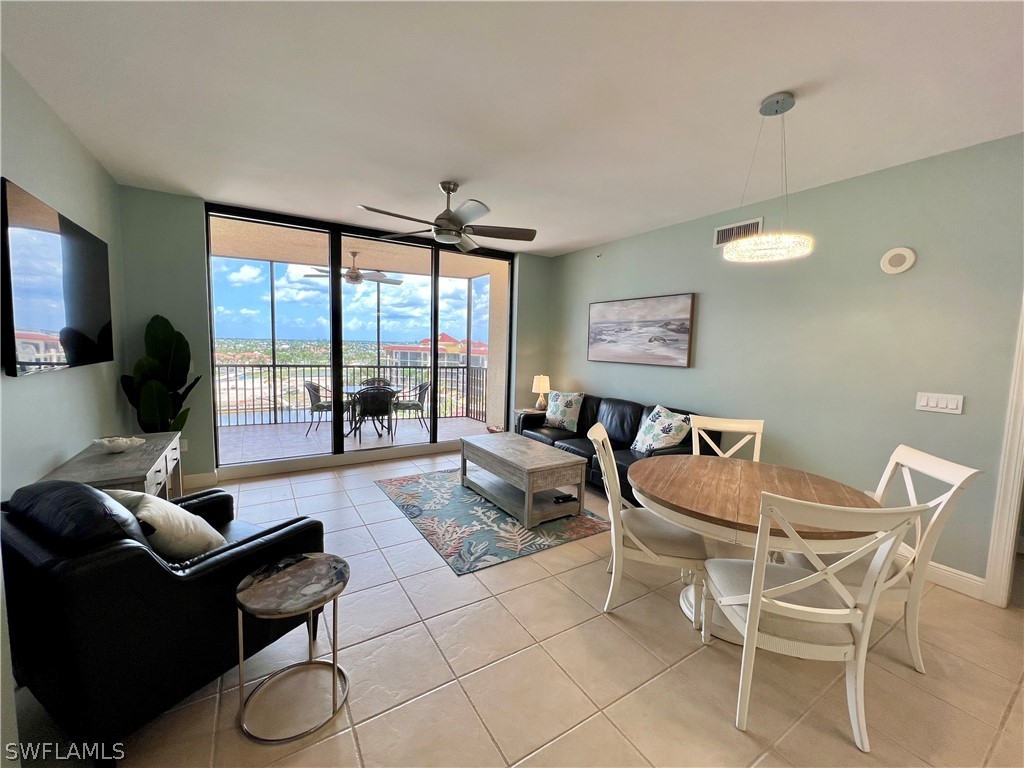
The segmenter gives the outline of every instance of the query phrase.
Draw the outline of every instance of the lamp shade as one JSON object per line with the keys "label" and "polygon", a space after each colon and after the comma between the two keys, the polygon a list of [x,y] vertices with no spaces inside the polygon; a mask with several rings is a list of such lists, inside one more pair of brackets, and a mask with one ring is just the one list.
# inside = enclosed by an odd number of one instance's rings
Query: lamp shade
{"label": "lamp shade", "polygon": [[545,394],[551,391],[550,385],[549,376],[545,375],[538,375],[533,378],[532,393],[543,393]]}

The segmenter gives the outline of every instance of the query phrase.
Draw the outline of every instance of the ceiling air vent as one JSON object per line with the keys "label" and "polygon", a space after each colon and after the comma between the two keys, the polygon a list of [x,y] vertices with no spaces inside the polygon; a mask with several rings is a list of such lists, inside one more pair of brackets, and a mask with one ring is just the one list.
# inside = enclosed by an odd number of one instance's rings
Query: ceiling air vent
{"label": "ceiling air vent", "polygon": [[713,244],[714,247],[722,247],[731,241],[761,233],[763,226],[764,218],[759,218],[721,227],[715,228]]}

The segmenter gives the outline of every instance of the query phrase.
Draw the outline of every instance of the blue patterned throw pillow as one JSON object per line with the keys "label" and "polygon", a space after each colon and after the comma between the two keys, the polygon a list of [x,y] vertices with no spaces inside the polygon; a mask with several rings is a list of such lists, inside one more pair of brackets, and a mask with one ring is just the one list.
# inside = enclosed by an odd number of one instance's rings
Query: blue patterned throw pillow
{"label": "blue patterned throw pillow", "polygon": [[691,427],[689,415],[676,414],[657,404],[648,418],[643,421],[631,448],[635,451],[646,453],[652,450],[667,448],[679,445],[689,432]]}
{"label": "blue patterned throw pillow", "polygon": [[548,406],[545,419],[545,425],[575,432],[577,428],[584,395],[582,392],[559,392],[551,391],[549,395]]}

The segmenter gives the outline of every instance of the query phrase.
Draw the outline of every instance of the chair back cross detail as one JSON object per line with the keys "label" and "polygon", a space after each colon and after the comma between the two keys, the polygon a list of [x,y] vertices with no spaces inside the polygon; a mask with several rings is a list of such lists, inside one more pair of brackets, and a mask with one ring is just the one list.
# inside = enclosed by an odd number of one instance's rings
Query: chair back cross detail
{"label": "chair back cross detail", "polygon": [[[761,443],[764,426],[764,420],[736,419],[690,415],[690,422],[693,433],[692,443],[694,455],[700,455],[702,442],[720,457],[731,458],[753,439],[752,453],[754,462],[760,461]],[[719,432],[723,434],[738,434],[743,436],[726,452],[712,439],[708,432]]]}

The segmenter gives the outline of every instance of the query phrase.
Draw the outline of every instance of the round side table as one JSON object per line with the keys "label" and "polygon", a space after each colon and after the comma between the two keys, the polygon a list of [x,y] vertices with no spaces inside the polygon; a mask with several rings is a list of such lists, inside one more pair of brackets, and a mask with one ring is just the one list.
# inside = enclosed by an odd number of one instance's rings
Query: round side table
{"label": "round side table", "polygon": [[[272,565],[263,567],[241,581],[235,591],[238,608],[239,694],[239,725],[245,736],[262,743],[279,743],[301,738],[324,726],[339,712],[349,690],[349,677],[337,661],[337,598],[347,585],[350,571],[347,562],[339,556],[328,553],[309,553],[287,557]],[[251,732],[246,722],[246,709],[260,691],[281,675],[297,668],[322,665],[331,668],[332,684],[332,711],[325,719],[302,732],[282,737],[264,737]],[[286,666],[267,677],[246,697],[244,693],[244,660],[243,619],[244,613],[263,619],[280,619],[306,614],[309,639],[308,660]],[[331,639],[332,661],[314,659],[314,611],[333,601],[333,613]],[[339,684],[343,692],[339,698]]]}

